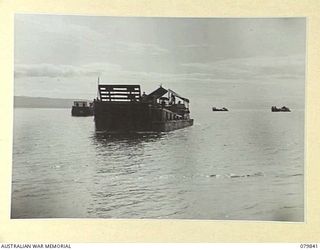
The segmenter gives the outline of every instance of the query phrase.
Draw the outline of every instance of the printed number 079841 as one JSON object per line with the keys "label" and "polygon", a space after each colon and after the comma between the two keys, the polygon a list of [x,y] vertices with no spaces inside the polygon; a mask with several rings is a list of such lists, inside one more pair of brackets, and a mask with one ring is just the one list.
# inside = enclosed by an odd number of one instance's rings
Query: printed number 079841
{"label": "printed number 079841", "polygon": [[318,248],[318,245],[316,244],[300,244],[300,248],[308,248],[306,249],[314,248]]}

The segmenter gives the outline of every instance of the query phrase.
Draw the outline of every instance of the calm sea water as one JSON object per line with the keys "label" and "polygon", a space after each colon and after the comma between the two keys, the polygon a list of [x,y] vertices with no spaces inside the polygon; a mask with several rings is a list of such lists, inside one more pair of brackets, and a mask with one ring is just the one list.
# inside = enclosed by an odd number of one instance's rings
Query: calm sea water
{"label": "calm sea water", "polygon": [[93,117],[72,117],[69,109],[14,109],[14,132],[12,194],[12,218],[149,218],[188,219],[304,221],[304,110],[295,110],[290,113],[272,113],[268,110],[238,110],[227,112],[204,112],[197,116],[193,115],[195,122],[194,126],[166,133],[129,136],[111,136],[95,133]]}

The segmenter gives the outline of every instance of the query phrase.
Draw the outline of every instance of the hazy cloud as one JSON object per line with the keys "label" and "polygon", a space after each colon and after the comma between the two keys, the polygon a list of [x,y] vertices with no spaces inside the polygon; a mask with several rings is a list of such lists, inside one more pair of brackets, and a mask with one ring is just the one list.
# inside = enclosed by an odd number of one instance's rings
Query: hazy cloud
{"label": "hazy cloud", "polygon": [[[52,78],[59,77],[98,76],[101,75],[114,81],[123,81],[128,82],[135,81],[188,82],[222,82],[247,81],[259,79],[287,79],[300,78],[304,77],[304,56],[293,56],[273,58],[264,57],[256,58],[246,58],[230,60],[225,60],[207,63],[185,63],[180,65],[182,70],[171,73],[167,73],[151,71],[132,71],[124,69],[119,65],[108,63],[93,63],[80,66],[68,65],[36,64],[29,65],[19,64],[15,64],[15,77],[48,77]],[[138,45],[138,50],[145,47]]]}
{"label": "hazy cloud", "polygon": [[62,77],[91,76],[98,76],[103,73],[110,72],[118,71],[122,68],[118,65],[112,64],[103,63],[105,64],[97,63],[90,64],[81,66],[65,65],[41,64],[33,64],[29,65],[23,64],[16,64],[14,73],[16,78],[25,77],[47,77],[51,78]]}
{"label": "hazy cloud", "polygon": [[162,48],[155,44],[135,43],[129,43],[121,42],[117,42],[114,47],[113,49],[115,49],[121,52],[128,53],[136,54],[141,55],[161,55],[169,53],[170,52],[166,49]]}
{"label": "hazy cloud", "polygon": [[210,45],[206,44],[183,44],[185,45],[181,45],[178,47],[185,49],[196,49],[200,48],[202,49],[206,49],[210,47]]}
{"label": "hazy cloud", "polygon": [[222,60],[214,62],[204,63],[185,63],[180,65],[190,72],[200,72],[209,74],[212,74],[214,78],[223,78],[230,79],[237,78],[241,79],[260,78],[299,78],[304,77],[305,71],[304,64],[305,66],[305,60],[303,55],[292,55],[294,56],[276,57],[258,57]]}

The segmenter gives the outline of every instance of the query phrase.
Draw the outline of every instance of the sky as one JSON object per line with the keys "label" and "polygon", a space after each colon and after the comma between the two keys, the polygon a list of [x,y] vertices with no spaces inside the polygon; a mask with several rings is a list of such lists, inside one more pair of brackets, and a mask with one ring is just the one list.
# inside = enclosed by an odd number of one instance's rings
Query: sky
{"label": "sky", "polygon": [[98,76],[103,83],[140,84],[143,91],[151,92],[160,85],[173,90],[190,99],[192,105],[198,108],[210,106],[234,108],[269,108],[273,105],[304,108],[305,90],[306,18],[173,18],[151,17],[115,17],[93,16],[15,14],[14,88],[16,96],[52,97],[56,98],[91,99],[96,97]]}

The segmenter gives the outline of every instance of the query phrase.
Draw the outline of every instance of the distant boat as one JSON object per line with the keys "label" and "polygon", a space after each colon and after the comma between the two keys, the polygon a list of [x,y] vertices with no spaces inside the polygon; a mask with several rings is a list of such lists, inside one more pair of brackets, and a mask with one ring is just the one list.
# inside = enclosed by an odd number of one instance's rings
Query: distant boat
{"label": "distant boat", "polygon": [[72,107],[72,111],[71,112],[72,116],[93,116],[93,103],[91,102],[90,101],[89,105],[87,101],[74,101],[74,103]]}
{"label": "distant boat", "polygon": [[228,109],[224,107],[220,109],[215,107],[214,107],[213,106],[212,111],[230,111]]}
{"label": "distant boat", "polygon": [[291,112],[291,111],[288,107],[284,106],[280,108],[275,107],[277,106],[272,106],[271,111],[274,112]]}

